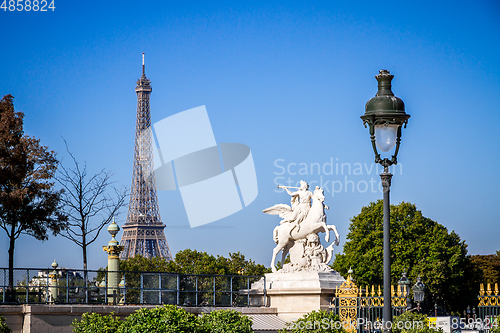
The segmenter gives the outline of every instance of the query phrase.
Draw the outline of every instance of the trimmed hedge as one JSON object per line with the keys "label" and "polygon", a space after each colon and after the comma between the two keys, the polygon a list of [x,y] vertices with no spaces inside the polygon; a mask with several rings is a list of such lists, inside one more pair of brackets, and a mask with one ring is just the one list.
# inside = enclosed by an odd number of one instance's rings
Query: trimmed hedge
{"label": "trimmed hedge", "polygon": [[252,320],[247,316],[243,315],[239,312],[234,310],[217,310],[209,313],[203,314],[198,320],[200,324],[202,331],[208,333],[249,333],[253,332],[251,327],[252,325]]}
{"label": "trimmed hedge", "polygon": [[287,323],[287,327],[280,331],[282,333],[290,332],[295,333],[346,333],[340,322],[339,316],[331,312],[321,310],[317,311],[316,310],[307,314],[295,321]]}
{"label": "trimmed hedge", "polygon": [[413,312],[406,312],[398,316],[394,317],[392,325],[392,332],[395,333],[443,333],[443,331],[440,327],[439,329],[431,328],[429,325],[429,320],[426,315]]}
{"label": "trimmed hedge", "polygon": [[113,333],[117,332],[117,329],[122,325],[123,321],[118,317],[113,317],[114,312],[109,315],[103,315],[95,313],[84,313],[80,322],[76,318],[72,323],[73,328],[73,332],[78,333]]}
{"label": "trimmed hedge", "polygon": [[115,314],[108,315],[104,315],[93,313],[84,313],[80,321],[75,319],[72,324],[74,333],[132,333],[155,332],[182,333],[249,333],[253,332],[251,328],[252,322],[250,318],[234,310],[219,310],[210,312],[198,317],[185,311],[185,310],[174,305],[164,305],[164,306],[153,308],[142,308],[130,315],[125,320],[112,316]]}
{"label": "trimmed hedge", "polygon": [[167,306],[158,307],[150,309],[146,308],[139,309],[134,313],[128,316],[120,327],[118,328],[117,333],[132,333],[155,332],[167,332],[172,333],[195,332],[199,331],[196,316],[189,313],[184,310],[173,305],[165,305]]}

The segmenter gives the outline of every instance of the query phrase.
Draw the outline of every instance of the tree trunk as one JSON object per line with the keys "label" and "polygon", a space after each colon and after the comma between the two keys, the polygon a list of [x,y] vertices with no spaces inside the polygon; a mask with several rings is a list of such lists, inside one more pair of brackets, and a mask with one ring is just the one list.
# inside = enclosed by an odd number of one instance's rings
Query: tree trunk
{"label": "tree trunk", "polygon": [[87,247],[85,243],[84,243],[82,247],[83,253],[83,268],[86,273],[87,270]]}
{"label": "tree trunk", "polygon": [[15,229],[15,225],[13,223],[11,233],[9,236],[10,239],[9,244],[8,254],[9,256],[9,263],[8,261],[9,267],[9,274],[8,283],[9,287],[7,291],[6,300],[8,302],[14,302],[14,256],[15,240],[16,240],[14,236]]}
{"label": "tree trunk", "polygon": [[82,253],[83,251],[83,262],[84,276],[85,296],[85,301],[87,304],[89,299],[88,286],[88,281],[87,262],[87,246],[85,238],[85,233],[83,236]]}

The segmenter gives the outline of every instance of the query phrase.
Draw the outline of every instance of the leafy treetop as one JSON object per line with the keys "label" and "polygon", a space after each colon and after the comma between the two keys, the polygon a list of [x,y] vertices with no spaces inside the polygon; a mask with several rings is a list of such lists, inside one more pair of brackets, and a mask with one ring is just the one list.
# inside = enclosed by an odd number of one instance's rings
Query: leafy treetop
{"label": "leafy treetop", "polygon": [[47,240],[49,230],[56,236],[66,225],[67,217],[62,211],[60,204],[62,191],[55,191],[52,179],[57,167],[57,160],[53,151],[49,151],[47,147],[40,145],[39,140],[31,137],[25,136],[23,130],[23,113],[14,111],[13,97],[7,94],[0,102],[0,226],[6,233],[9,239],[9,285],[13,284],[13,271],[15,242],[23,233],[32,236],[38,240]]}
{"label": "leafy treetop", "polygon": [[177,252],[174,259],[170,261],[156,257],[150,259],[140,256],[135,257],[120,261],[120,271],[156,271],[185,274],[211,274],[234,275],[254,275],[259,276],[270,271],[264,265],[258,264],[251,260],[247,260],[244,255],[239,252],[234,253],[230,253],[228,258],[218,255],[216,257],[207,253],[189,249]]}
{"label": "leafy treetop", "polygon": [[[461,311],[469,304],[474,304],[478,287],[474,285],[471,278],[477,274],[467,254],[467,246],[454,231],[450,232],[442,225],[428,218],[424,217],[414,204],[402,202],[398,205],[391,205],[390,211],[391,241],[391,284],[396,285],[405,269],[413,284],[419,274],[426,287],[426,299],[429,305],[433,306],[435,301],[443,308],[453,311]],[[380,200],[362,208],[360,214],[352,218],[343,253],[336,255],[333,268],[345,275],[351,266],[354,271],[353,276],[358,286],[373,285],[383,285],[383,201]]]}

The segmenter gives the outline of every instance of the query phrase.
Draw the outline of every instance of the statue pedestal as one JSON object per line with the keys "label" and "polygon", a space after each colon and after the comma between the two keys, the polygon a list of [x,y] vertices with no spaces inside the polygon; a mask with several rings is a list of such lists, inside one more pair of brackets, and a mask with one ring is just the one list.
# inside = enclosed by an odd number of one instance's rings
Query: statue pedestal
{"label": "statue pedestal", "polygon": [[[282,273],[271,273],[265,274],[266,282],[267,305],[277,309],[278,316],[284,320],[289,321],[297,319],[314,310],[327,310],[330,306],[331,300],[335,292],[335,288],[340,286],[345,280],[337,271],[330,272],[304,272]],[[264,281],[262,279],[252,284],[250,293],[254,296],[263,295],[263,287]]]}

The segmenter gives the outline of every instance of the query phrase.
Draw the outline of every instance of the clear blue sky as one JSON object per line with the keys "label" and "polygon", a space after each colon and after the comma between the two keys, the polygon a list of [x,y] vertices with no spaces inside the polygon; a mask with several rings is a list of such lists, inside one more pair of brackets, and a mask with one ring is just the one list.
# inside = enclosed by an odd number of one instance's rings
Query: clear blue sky
{"label": "clear blue sky", "polygon": [[[131,186],[136,108],[135,83],[141,73],[141,53],[146,52],[146,74],[152,82],[151,109],[153,122],[197,106],[206,105],[217,141],[243,143],[252,148],[260,194],[252,204],[234,215],[200,228],[190,229],[179,192],[159,192],[160,209],[172,253],[187,248],[223,255],[237,251],[268,266],[273,246],[272,231],[279,221],[278,217],[263,214],[261,210],[277,203],[289,203],[289,195],[275,192],[275,180],[322,181],[327,188],[328,222],[337,225],[344,243],[351,217],[359,213],[362,206],[383,197],[376,189],[380,178],[374,167],[369,135],[360,120],[366,101],[375,95],[377,83],[374,77],[380,69],[389,69],[394,76],[393,92],[405,102],[410,118],[403,140],[391,190],[391,203],[414,202],[424,215],[455,231],[467,242],[470,254],[489,254],[499,250],[500,130],[500,4],[496,1],[325,1],[321,2],[271,1],[232,2],[116,1],[55,1],[55,12],[12,12],[0,10],[1,49],[0,56],[0,95],[15,95],[15,109],[25,113],[25,132],[57,152],[59,158],[68,163],[63,136],[77,158],[95,172],[103,168],[113,171],[117,185]],[[55,258],[62,267],[82,268],[80,248],[60,236],[42,243],[23,235],[16,244],[15,266],[22,267],[48,267]],[[101,248],[111,237],[105,232],[89,251],[89,269],[106,266],[106,254]],[[7,266],[7,239],[0,232],[0,266]],[[333,173],[318,171],[309,167],[315,163],[333,163]],[[116,222],[125,223],[125,209]]]}

